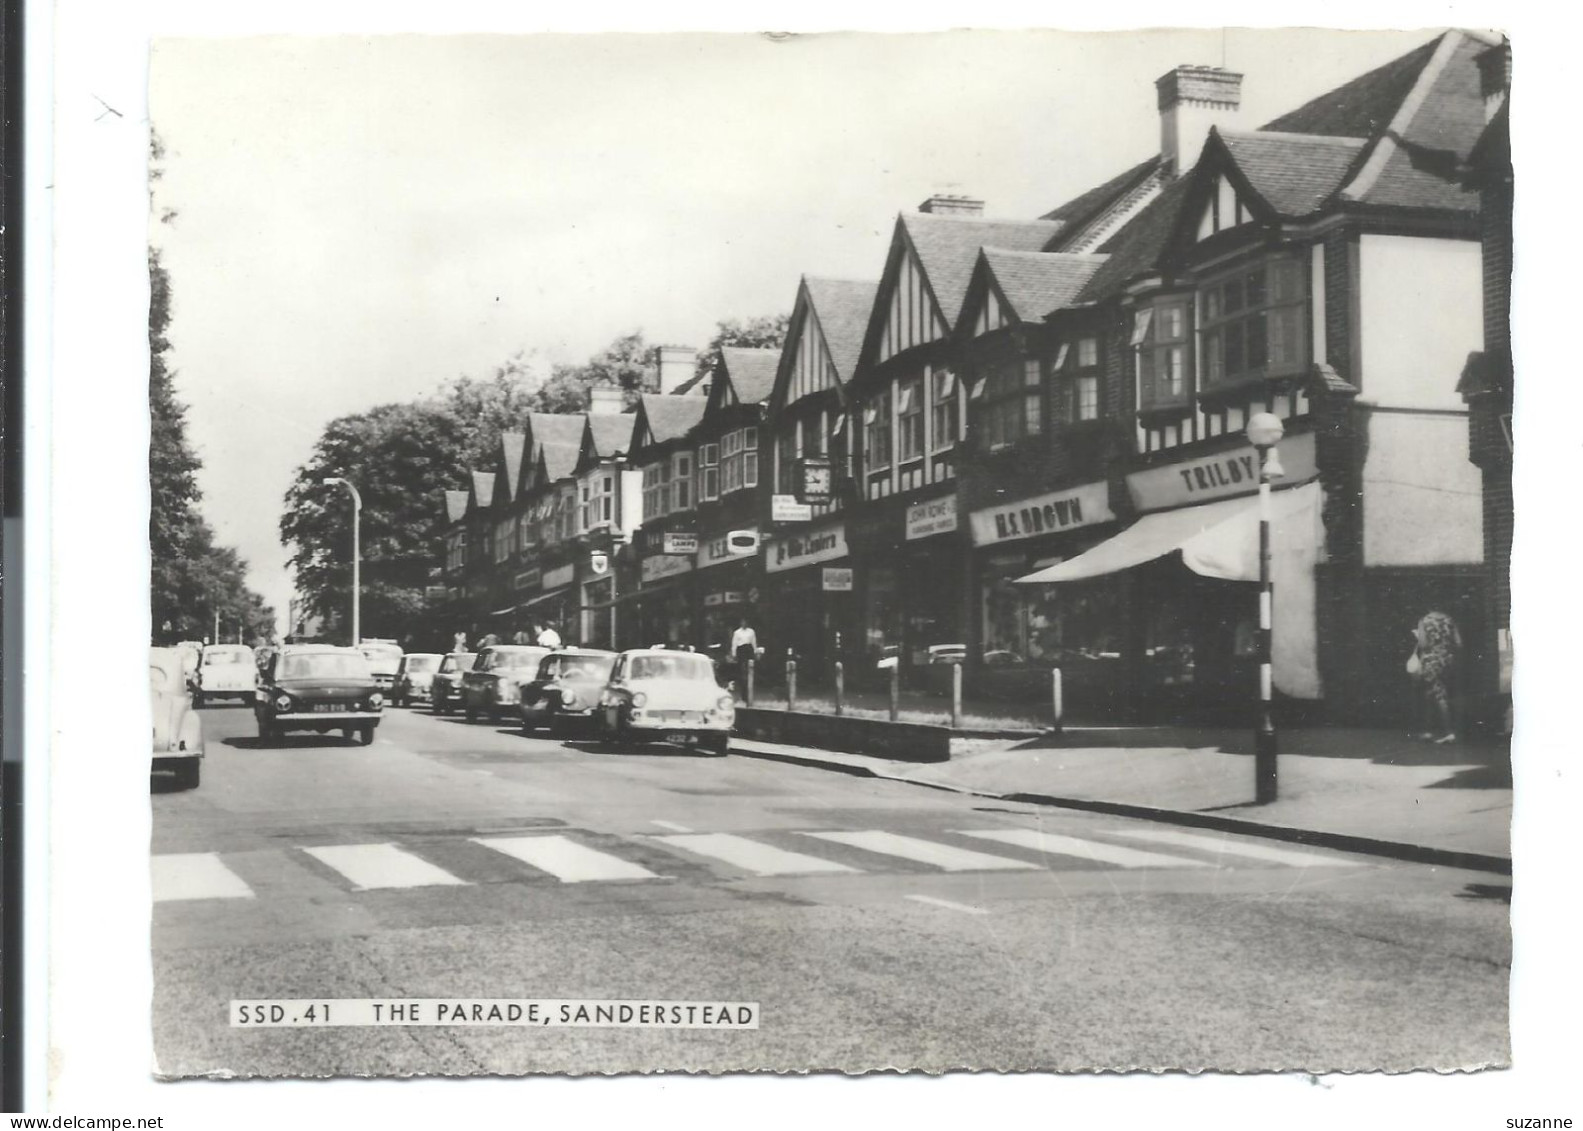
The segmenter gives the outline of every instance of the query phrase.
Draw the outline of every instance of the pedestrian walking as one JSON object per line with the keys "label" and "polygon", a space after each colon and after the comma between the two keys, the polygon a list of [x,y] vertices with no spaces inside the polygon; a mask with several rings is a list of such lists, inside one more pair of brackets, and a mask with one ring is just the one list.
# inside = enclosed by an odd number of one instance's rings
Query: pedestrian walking
{"label": "pedestrian walking", "polygon": [[489,633],[482,638],[479,643],[479,648],[495,646],[499,644],[499,639],[497,635],[493,633]]}
{"label": "pedestrian walking", "polygon": [[536,641],[538,646],[553,649],[562,648],[562,638],[553,626],[547,624],[541,628],[537,635]]}
{"label": "pedestrian walking", "polygon": [[1424,615],[1413,630],[1416,646],[1407,663],[1407,672],[1419,681],[1426,727],[1419,737],[1440,744],[1455,742],[1457,737],[1453,723],[1451,705],[1451,679],[1456,667],[1462,645],[1459,629],[1452,616],[1432,609]]}
{"label": "pedestrian walking", "polygon": [[458,653],[464,653],[468,650],[467,645],[468,635],[466,631],[457,631],[453,637],[453,646],[452,651]]}

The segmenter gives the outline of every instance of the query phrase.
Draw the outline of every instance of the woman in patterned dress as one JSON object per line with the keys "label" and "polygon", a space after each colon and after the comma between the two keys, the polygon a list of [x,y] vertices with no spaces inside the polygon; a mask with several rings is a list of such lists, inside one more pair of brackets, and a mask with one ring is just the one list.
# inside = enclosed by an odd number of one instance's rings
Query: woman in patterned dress
{"label": "woman in patterned dress", "polygon": [[1450,697],[1450,682],[1462,644],[1457,624],[1449,615],[1438,611],[1430,611],[1421,618],[1414,630],[1420,667],[1419,676],[1430,723],[1439,727],[1438,737],[1433,730],[1424,731],[1419,737],[1441,744],[1457,741],[1452,721]]}

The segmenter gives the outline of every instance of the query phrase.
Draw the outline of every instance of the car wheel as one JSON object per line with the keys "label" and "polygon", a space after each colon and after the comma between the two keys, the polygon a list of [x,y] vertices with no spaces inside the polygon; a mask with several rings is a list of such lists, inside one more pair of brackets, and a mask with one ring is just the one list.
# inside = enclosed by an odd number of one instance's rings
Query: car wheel
{"label": "car wheel", "polygon": [[341,728],[341,733],[344,739],[349,741],[354,739],[356,732],[355,728],[350,727]]}
{"label": "car wheel", "polygon": [[372,724],[366,724],[358,729],[357,735],[358,743],[365,746],[373,744],[376,727]]}
{"label": "car wheel", "polygon": [[175,774],[175,784],[178,789],[194,789],[199,786],[201,766],[196,758],[187,760],[177,767]]}
{"label": "car wheel", "polygon": [[274,724],[261,718],[257,720],[259,742],[274,742],[278,737],[280,732]]}

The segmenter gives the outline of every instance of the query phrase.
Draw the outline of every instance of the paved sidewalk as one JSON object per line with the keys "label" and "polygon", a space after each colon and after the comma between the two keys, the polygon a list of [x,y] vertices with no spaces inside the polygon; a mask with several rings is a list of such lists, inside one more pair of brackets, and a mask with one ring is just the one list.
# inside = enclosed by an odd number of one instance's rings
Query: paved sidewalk
{"label": "paved sidewalk", "polygon": [[921,764],[746,740],[733,741],[739,752],[999,798],[1113,811],[1178,823],[1232,829],[1446,863],[1509,869],[1512,790],[1508,746],[1503,740],[1479,739],[1440,746],[1392,732],[1357,729],[1288,730],[1280,736],[1279,800],[1266,806],[1253,805],[1252,735],[1241,731],[1156,727],[1069,729],[1064,735],[1005,741],[955,740],[949,763]]}

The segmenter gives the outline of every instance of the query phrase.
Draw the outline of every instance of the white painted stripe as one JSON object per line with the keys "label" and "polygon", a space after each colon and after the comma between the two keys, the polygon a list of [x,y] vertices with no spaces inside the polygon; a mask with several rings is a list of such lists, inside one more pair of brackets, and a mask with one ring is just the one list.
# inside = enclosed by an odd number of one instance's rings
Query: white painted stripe
{"label": "white painted stripe", "polygon": [[559,834],[506,838],[473,838],[474,842],[524,862],[555,877],[564,883],[659,878],[656,874],[641,866],[593,849]]}
{"label": "white painted stripe", "polygon": [[359,890],[451,885],[467,885],[465,881],[391,844],[366,844],[322,847],[304,847],[304,851],[345,877]]}
{"label": "white painted stripe", "polygon": [[247,884],[227,868],[214,853],[156,855],[152,857],[152,889],[154,902],[212,899],[254,898],[254,894]]}
{"label": "white painted stripe", "polygon": [[650,823],[676,833],[690,833],[693,831],[690,827],[677,823],[665,820],[657,819],[653,819]]}
{"label": "white painted stripe", "polygon": [[1064,855],[1132,868],[1137,867],[1183,868],[1212,866],[1199,860],[1153,853],[1029,829],[962,831],[964,835],[1001,842],[1035,850],[1044,854]]}
{"label": "white painted stripe", "polygon": [[965,871],[1036,869],[1036,865],[1024,861],[944,845],[925,840],[878,831],[856,832],[809,832],[801,834],[855,847],[868,851],[902,858],[934,866],[950,872]]}
{"label": "white painted stripe", "polygon": [[1273,847],[1261,844],[1206,835],[1197,835],[1171,830],[1117,830],[1106,831],[1132,839],[1199,849],[1213,853],[1240,856],[1298,867],[1347,867],[1360,866],[1362,862],[1350,859]]}
{"label": "white painted stripe", "polygon": [[761,876],[826,873],[846,873],[860,871],[846,865],[762,844],[746,838],[729,834],[694,834],[654,837],[661,842],[700,855],[714,858]]}
{"label": "white painted stripe", "polygon": [[908,894],[904,898],[915,901],[965,913],[982,915],[989,913],[986,909],[962,904],[921,894]]}

